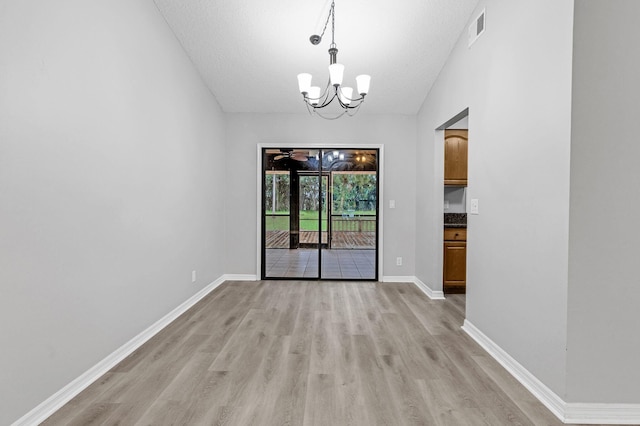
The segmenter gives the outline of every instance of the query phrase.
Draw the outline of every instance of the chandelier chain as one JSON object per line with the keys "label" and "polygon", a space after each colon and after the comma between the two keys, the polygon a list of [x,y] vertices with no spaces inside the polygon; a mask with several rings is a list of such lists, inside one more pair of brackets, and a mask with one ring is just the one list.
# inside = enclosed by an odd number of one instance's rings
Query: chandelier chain
{"label": "chandelier chain", "polygon": [[332,43],[334,43],[335,22],[334,10],[335,6],[335,2],[333,0],[332,2],[328,16],[321,34],[320,38],[324,37],[329,21],[329,19],[333,17],[332,24]]}
{"label": "chandelier chain", "polygon": [[335,46],[335,3],[336,2],[332,1],[331,9],[330,13],[332,18],[332,46]]}

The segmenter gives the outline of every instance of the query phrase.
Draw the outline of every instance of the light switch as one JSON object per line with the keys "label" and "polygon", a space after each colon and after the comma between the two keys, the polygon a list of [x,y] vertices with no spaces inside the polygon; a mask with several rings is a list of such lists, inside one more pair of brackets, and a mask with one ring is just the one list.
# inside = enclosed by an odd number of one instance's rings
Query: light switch
{"label": "light switch", "polygon": [[478,199],[471,199],[470,202],[470,213],[473,214],[479,214]]}
{"label": "light switch", "polygon": [[395,204],[395,200],[389,200],[389,208],[391,209],[395,209],[396,205]]}
{"label": "light switch", "polygon": [[449,209],[449,200],[445,200],[444,203],[444,208],[445,210]]}

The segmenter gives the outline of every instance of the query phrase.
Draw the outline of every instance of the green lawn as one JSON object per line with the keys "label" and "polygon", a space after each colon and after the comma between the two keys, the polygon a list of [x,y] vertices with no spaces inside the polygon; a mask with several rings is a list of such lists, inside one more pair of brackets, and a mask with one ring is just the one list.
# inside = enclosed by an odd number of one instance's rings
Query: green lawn
{"label": "green lawn", "polygon": [[[271,212],[267,212],[268,216],[265,218],[266,226],[265,225],[267,231],[278,230],[289,230],[289,219],[288,212],[276,212],[274,217]],[[302,231],[318,231],[318,225],[319,211],[300,211],[300,226]],[[366,215],[375,215],[375,211],[354,211],[353,216]],[[326,215],[323,214],[322,227],[323,232],[327,230],[327,224]],[[345,212],[349,216],[352,212]]]}
{"label": "green lawn", "polygon": [[[289,230],[289,215],[285,216],[286,212],[277,212],[275,216],[266,216],[266,230],[270,231],[273,230]],[[318,224],[319,212],[315,211],[300,211],[300,228],[304,231],[318,231]],[[325,217],[323,217],[322,224],[322,230],[327,231],[327,221]]]}
{"label": "green lawn", "polygon": [[[304,211],[300,211],[300,230],[305,231],[318,231],[318,227],[319,211],[306,211],[302,210]],[[322,225],[322,231],[327,231],[327,221],[326,212],[323,212]]]}

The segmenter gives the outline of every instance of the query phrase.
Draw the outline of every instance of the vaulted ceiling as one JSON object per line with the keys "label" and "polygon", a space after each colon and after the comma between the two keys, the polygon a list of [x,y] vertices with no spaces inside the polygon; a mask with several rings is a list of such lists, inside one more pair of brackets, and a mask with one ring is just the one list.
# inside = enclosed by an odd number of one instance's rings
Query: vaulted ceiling
{"label": "vaulted ceiling", "polygon": [[[225,112],[286,113],[306,113],[297,84],[297,73],[308,72],[314,75],[313,85],[325,86],[328,76],[330,28],[326,32],[321,44],[314,46],[309,41],[310,34],[321,34],[332,0],[281,0],[269,2],[262,0],[155,0],[157,6]],[[360,113],[385,113],[416,114],[457,40],[463,31],[478,0],[336,0],[335,40],[339,51],[337,61],[345,65],[345,85],[355,85],[355,75],[370,74],[372,79],[370,92]]]}

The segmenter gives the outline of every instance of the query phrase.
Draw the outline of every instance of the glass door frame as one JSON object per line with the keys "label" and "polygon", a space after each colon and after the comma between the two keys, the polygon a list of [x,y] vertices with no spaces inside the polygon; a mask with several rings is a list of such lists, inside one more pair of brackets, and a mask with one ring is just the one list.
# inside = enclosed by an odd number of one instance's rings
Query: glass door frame
{"label": "glass door frame", "polygon": [[[258,143],[257,148],[257,214],[258,218],[257,247],[257,270],[256,279],[267,280],[298,280],[321,281],[378,281],[383,275],[383,254],[382,250],[383,230],[383,189],[384,179],[383,175],[384,145],[380,144],[355,145],[347,144],[322,144],[321,146],[304,144],[286,144]],[[322,211],[322,194],[319,194],[318,237],[319,241],[318,248],[318,272],[317,277],[266,277],[266,251],[265,210],[265,154],[267,149],[290,149],[313,150],[323,152],[338,150],[367,150],[376,151],[376,188],[375,251],[374,278],[326,278],[322,276],[322,222],[323,218]],[[320,180],[318,189],[322,192],[322,177],[327,174],[322,170],[322,160],[320,160],[320,167],[307,175],[315,175]],[[331,242],[330,230],[331,226],[331,212],[327,209],[327,245]],[[332,197],[332,180],[330,175],[327,180],[328,184],[326,198]],[[331,201],[327,207],[331,209]]]}
{"label": "glass door frame", "polygon": [[[298,173],[298,177],[308,177],[319,178],[318,211],[318,239],[315,243],[307,243],[299,242],[299,248],[317,248],[319,243],[320,248],[328,248],[330,237],[331,229],[330,214],[328,213],[325,219],[323,212],[331,207],[330,197],[331,191],[331,172],[319,170],[320,173],[313,171]],[[327,220],[327,241],[323,241],[322,234],[324,220]],[[323,198],[329,202],[322,203],[323,197],[324,179],[326,176],[327,188]],[[300,205],[299,203],[298,207],[300,212]],[[298,181],[298,185],[302,184]],[[299,230],[303,227],[299,226]],[[313,244],[313,247],[308,246]],[[299,216],[299,223],[301,219]]]}

